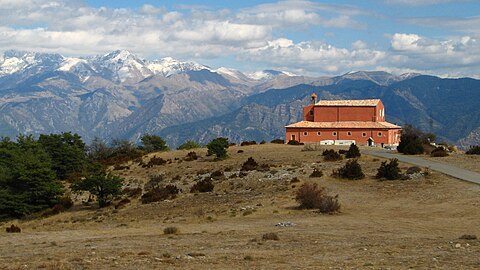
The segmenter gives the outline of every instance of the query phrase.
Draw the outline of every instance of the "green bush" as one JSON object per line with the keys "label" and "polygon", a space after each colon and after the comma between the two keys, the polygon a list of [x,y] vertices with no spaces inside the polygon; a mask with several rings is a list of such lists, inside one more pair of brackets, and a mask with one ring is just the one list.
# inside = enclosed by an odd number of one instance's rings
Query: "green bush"
{"label": "green bush", "polygon": [[480,155],[480,145],[475,145],[477,146],[471,146],[467,152],[466,150],[466,154],[471,155]]}
{"label": "green bush", "polygon": [[389,163],[387,163],[387,161],[382,162],[380,167],[378,169],[376,176],[376,178],[384,178],[390,180],[397,180],[402,178],[402,175],[399,167],[398,160],[399,159],[394,158],[389,161]]}
{"label": "green bush", "polygon": [[358,146],[353,143],[352,143],[349,148],[345,155],[346,155],[346,158],[357,158],[361,156],[360,150],[359,150]]}
{"label": "green bush", "polygon": [[348,160],[346,164],[342,167],[336,170],[335,169],[332,175],[334,176],[334,177],[347,179],[352,180],[357,180],[362,179],[366,176],[365,175],[362,170],[361,166],[358,162],[357,159],[351,159],[353,160]]}
{"label": "green bush", "polygon": [[402,130],[402,133],[400,138],[400,142],[397,148],[397,151],[404,154],[410,155],[423,154],[425,150],[423,145],[426,139],[428,142],[428,136],[424,134],[410,125],[405,125]]}
{"label": "green bush", "polygon": [[207,145],[208,151],[207,155],[214,155],[219,159],[223,159],[227,157],[227,150],[226,150],[229,146],[228,139],[226,138],[217,138],[210,141]]}
{"label": "green bush", "polygon": [[188,150],[197,148],[201,148],[202,146],[196,142],[192,140],[189,140],[185,142],[176,149],[181,150]]}
{"label": "green bush", "polygon": [[295,140],[289,140],[287,144],[290,145],[304,145],[304,143],[301,143]]}
{"label": "green bush", "polygon": [[286,142],[284,140],[280,139],[275,139],[271,141],[271,143],[276,144],[283,144]]}
{"label": "green bush", "polygon": [[91,172],[86,178],[79,180],[73,183],[71,187],[74,192],[81,192],[86,191],[95,196],[97,199],[99,207],[104,207],[110,204],[111,201],[118,196],[121,195],[121,190],[124,179],[106,172],[107,171],[98,164],[93,166]]}
{"label": "green bush", "polygon": [[322,156],[323,156],[325,161],[338,161],[343,159],[341,155],[339,153],[332,149],[327,150],[323,151]]}
{"label": "green bush", "polygon": [[155,135],[146,134],[141,137],[141,141],[143,145],[143,149],[147,152],[167,151],[169,148],[164,140],[159,136]]}

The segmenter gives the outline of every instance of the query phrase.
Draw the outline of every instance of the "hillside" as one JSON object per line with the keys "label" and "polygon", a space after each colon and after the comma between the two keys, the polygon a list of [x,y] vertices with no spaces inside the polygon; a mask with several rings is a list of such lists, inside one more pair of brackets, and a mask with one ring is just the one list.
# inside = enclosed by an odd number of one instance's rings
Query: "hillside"
{"label": "hillside", "polygon": [[[364,156],[358,160],[368,178],[355,181],[341,180],[329,176],[332,169],[342,166],[346,161],[327,162],[321,160],[322,147],[316,151],[304,151],[302,146],[265,144],[253,146],[229,148],[230,158],[219,162],[211,162],[212,157],[205,157],[206,149],[195,149],[201,157],[195,161],[182,161],[188,151],[175,151],[151,154],[142,158],[146,162],[155,156],[172,162],[144,169],[135,162],[128,162],[129,167],[113,172],[126,178],[129,187],[142,187],[152,175],[164,174],[163,184],[175,184],[183,190],[177,198],[143,205],[137,198],[117,209],[113,206],[99,209],[93,204],[81,204],[86,196],[78,196],[74,207],[68,211],[48,217],[0,224],[2,228],[15,222],[23,231],[17,234],[6,234],[3,228],[0,234],[0,269],[133,269],[141,265],[143,269],[226,269],[253,269],[304,268],[325,269],[333,268],[382,269],[417,268],[421,269],[446,268],[479,269],[480,240],[459,239],[463,234],[479,235],[478,221],[480,200],[478,187],[434,172],[407,181],[380,181],[372,178],[382,160]],[[322,214],[315,210],[300,210],[294,196],[301,185],[310,181],[326,188],[328,194],[339,196],[340,212],[332,215]],[[225,177],[214,180],[214,191],[205,193],[188,193],[192,185],[216,170],[222,171]],[[239,177],[241,164],[251,156],[260,164],[268,164],[268,169],[250,171]],[[309,178],[313,169],[321,169],[325,174],[319,178]],[[263,234],[275,233],[279,240],[264,240]],[[166,227],[178,228],[177,234],[163,234]],[[401,163],[403,173],[409,166]]]}
{"label": "hillside", "polygon": [[343,79],[334,84],[322,86],[300,85],[284,89],[274,89],[245,98],[243,107],[233,112],[220,117],[216,117],[195,123],[172,127],[162,130],[160,134],[164,136],[173,143],[192,138],[205,142],[217,136],[227,136],[237,142],[244,138],[253,139],[258,141],[284,137],[284,126],[300,120],[302,116],[302,107],[309,103],[309,97],[314,91],[320,99],[359,99],[380,98],[386,107],[386,115],[387,121],[399,124],[409,123],[427,132],[432,132],[438,135],[439,141],[447,141],[466,146],[480,143],[477,136],[473,135],[480,125],[480,81],[471,79],[443,79],[431,76],[417,76],[386,86],[362,79],[358,80]]}
{"label": "hillside", "polygon": [[448,79],[409,73],[398,76],[382,71],[367,71],[351,72],[340,76],[314,78],[281,71],[267,70],[248,74],[224,67],[216,69],[190,61],[181,61],[168,57],[156,60],[145,60],[126,50],[119,50],[102,55],[83,58],[65,57],[61,55],[30,52],[8,51],[0,59],[0,136],[15,137],[19,134],[57,133],[67,131],[78,133],[88,142],[97,137],[106,139],[123,138],[138,142],[141,135],[147,133],[160,134],[168,139],[169,144],[174,148],[189,138],[204,143],[215,137],[226,136],[236,142],[251,140],[260,141],[283,137],[284,126],[300,119],[302,106],[307,104],[309,95],[314,91],[322,99],[344,99],[381,98],[386,106],[387,120],[399,124],[410,123],[426,131],[438,134],[440,140],[456,143],[464,147],[474,144],[479,144],[478,133],[480,126],[480,81],[468,78]]}

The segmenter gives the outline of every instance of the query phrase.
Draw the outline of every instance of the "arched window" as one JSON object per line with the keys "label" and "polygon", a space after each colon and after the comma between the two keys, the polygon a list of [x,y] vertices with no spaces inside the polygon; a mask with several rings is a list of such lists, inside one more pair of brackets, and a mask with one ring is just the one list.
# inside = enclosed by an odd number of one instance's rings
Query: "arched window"
{"label": "arched window", "polygon": [[382,136],[382,132],[378,132],[378,136],[381,137]]}
{"label": "arched window", "polygon": [[364,131],[362,134],[362,137],[366,137],[367,135],[366,131],[365,133]]}
{"label": "arched window", "polygon": [[317,135],[320,136],[321,136],[321,132],[317,132]]}
{"label": "arched window", "polygon": [[352,134],[349,130],[347,133],[348,136],[351,136]]}

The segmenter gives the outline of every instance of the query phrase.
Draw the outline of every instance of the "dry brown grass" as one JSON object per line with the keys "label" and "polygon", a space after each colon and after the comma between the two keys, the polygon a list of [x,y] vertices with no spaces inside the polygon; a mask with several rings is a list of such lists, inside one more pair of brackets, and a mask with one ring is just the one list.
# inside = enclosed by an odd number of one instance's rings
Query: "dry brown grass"
{"label": "dry brown grass", "polygon": [[[35,269],[53,262],[60,262],[73,269],[135,269],[140,265],[147,269],[329,269],[433,269],[479,269],[480,240],[458,239],[463,235],[479,235],[480,189],[477,185],[462,182],[434,172],[428,178],[391,182],[373,179],[382,160],[362,155],[358,161],[367,177],[360,181],[342,181],[325,174],[322,178],[308,178],[315,167],[328,172],[343,165],[346,161],[322,162],[318,151],[302,151],[302,147],[273,144],[242,146],[245,153],[237,155],[238,146],[229,148],[229,160],[210,162],[214,157],[205,157],[206,149],[194,149],[199,155],[198,160],[179,163],[189,151],[183,150],[151,154],[143,159],[148,160],[155,155],[173,163],[144,168],[133,162],[127,164],[131,168],[126,173],[127,182],[140,186],[149,181],[149,176],[163,174],[166,186],[179,174],[182,179],[174,184],[186,192],[198,180],[217,170],[224,171],[225,179],[215,181],[215,192],[194,194],[187,192],[181,193],[174,199],[144,205],[136,199],[121,209],[106,208],[96,209],[78,203],[70,210],[47,218],[16,222],[23,229],[21,234],[0,233],[0,269]],[[336,215],[320,215],[314,211],[296,211],[295,193],[300,184],[293,188],[290,182],[295,176],[301,181],[313,181],[326,188],[332,194],[339,194],[343,211]],[[260,164],[270,164],[273,169],[265,172],[251,171],[242,178],[229,178],[234,174],[238,175],[242,164],[250,155]],[[250,241],[272,231],[280,236],[281,241]],[[165,235],[162,230],[167,227],[181,228],[181,234]],[[278,222],[290,222],[296,225],[288,227],[274,227]],[[403,172],[410,166],[400,163]],[[187,255],[198,253],[206,255],[194,257]],[[254,214],[243,216],[248,209]],[[472,161],[458,159],[460,164]],[[456,156],[441,158],[442,162]],[[204,173],[196,176],[201,169]]]}

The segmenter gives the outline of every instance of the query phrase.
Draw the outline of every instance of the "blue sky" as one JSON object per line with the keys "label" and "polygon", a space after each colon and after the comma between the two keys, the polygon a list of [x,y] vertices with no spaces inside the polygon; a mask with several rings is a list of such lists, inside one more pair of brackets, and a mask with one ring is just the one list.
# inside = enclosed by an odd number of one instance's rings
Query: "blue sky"
{"label": "blue sky", "polygon": [[417,72],[448,77],[480,77],[480,1],[420,0],[307,1],[303,0],[261,1],[136,1],[118,0],[114,1],[48,0],[0,0],[0,51],[12,49],[46,52],[56,52],[69,56],[85,56],[105,53],[118,49],[126,49],[145,58],[151,59],[169,56],[185,60],[192,60],[217,68],[223,66],[249,72],[264,69],[279,69],[305,75],[336,75],[351,71],[364,70],[383,70],[399,74],[407,72]]}

